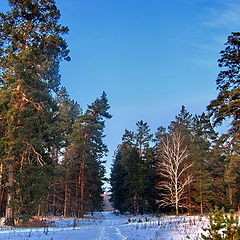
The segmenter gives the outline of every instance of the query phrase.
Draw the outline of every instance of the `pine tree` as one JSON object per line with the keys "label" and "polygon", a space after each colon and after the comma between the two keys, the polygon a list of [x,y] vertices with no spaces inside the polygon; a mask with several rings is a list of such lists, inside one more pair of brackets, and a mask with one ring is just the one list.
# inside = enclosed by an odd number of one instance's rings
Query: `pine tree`
{"label": "pine tree", "polygon": [[240,93],[239,82],[240,84],[239,75],[240,57],[239,53],[240,47],[240,32],[233,32],[228,38],[225,50],[220,51],[221,57],[218,61],[220,69],[222,69],[218,75],[216,83],[219,93],[216,99],[212,100],[208,106],[209,114],[213,117],[215,125],[220,124],[225,120],[230,119],[231,123],[231,128],[227,135],[228,142],[232,144],[231,148],[239,154],[239,150],[240,128],[240,104],[239,99]]}
{"label": "pine tree", "polygon": [[227,157],[228,163],[226,164],[225,173],[224,179],[227,185],[228,191],[227,189],[227,194],[229,201],[229,208],[233,209],[238,210],[240,209],[240,165],[240,156],[237,154],[228,154]]}
{"label": "pine tree", "polygon": [[210,201],[214,198],[214,194],[211,190],[211,186],[212,184],[210,176],[209,167],[210,161],[211,163],[212,153],[211,148],[217,136],[208,118],[204,112],[202,115],[195,115],[193,119],[192,126],[192,135],[191,154],[193,163],[193,174],[194,180],[192,184],[193,198],[192,200],[197,208],[196,210],[200,210],[200,214],[203,215],[205,211],[211,207]]}
{"label": "pine tree", "polygon": [[155,153],[154,148],[150,147],[150,144],[153,136],[150,134],[150,130],[148,124],[142,121],[137,121],[137,131],[136,133],[126,130],[122,138],[122,142],[117,151],[111,174],[112,198],[113,205],[122,212],[128,211],[134,214],[154,211],[156,206],[155,201],[155,187],[154,189],[155,173],[154,167]]}
{"label": "pine tree", "polygon": [[68,191],[74,203],[70,205],[76,206],[70,211],[75,213],[78,217],[83,217],[83,214],[87,211],[93,211],[100,210],[102,206],[102,187],[104,178],[105,170],[103,166],[104,161],[102,159],[108,151],[106,146],[103,142],[104,135],[103,133],[105,125],[105,119],[108,119],[112,117],[108,112],[109,106],[105,92],[103,92],[102,96],[89,106],[87,111],[79,117],[74,124],[72,133],[69,134],[68,139],[69,145],[66,150],[65,157],[66,167],[67,165],[68,177],[73,187]]}
{"label": "pine tree", "polygon": [[210,160],[208,164],[208,170],[210,174],[211,184],[211,188],[212,196],[213,196],[210,202],[211,202],[211,207],[217,206],[221,208],[223,207],[227,207],[227,200],[228,202],[227,193],[227,184],[224,178],[225,171],[227,164],[228,161],[226,157],[218,146],[217,144],[212,150],[211,156]]}
{"label": "pine tree", "polygon": [[141,167],[140,177],[142,182],[143,182],[143,187],[141,196],[139,196],[139,200],[141,198],[140,210],[142,213],[145,212],[153,212],[156,208],[156,201],[155,203],[156,196],[156,192],[154,187],[157,180],[156,172],[155,170],[156,152],[154,148],[155,147],[151,147],[151,143],[153,139],[153,134],[150,133],[150,130],[149,125],[141,120],[136,123],[137,127],[137,130],[135,134],[135,138],[136,146],[138,150],[140,159],[139,159]]}
{"label": "pine tree", "polygon": [[128,209],[129,207],[125,202],[128,189],[127,182],[127,177],[128,173],[124,167],[121,154],[121,146],[119,146],[115,154],[115,158],[112,166],[110,178],[111,190],[112,194],[110,199],[113,204],[114,208],[119,210],[121,214],[125,213]]}
{"label": "pine tree", "polygon": [[206,240],[239,240],[240,232],[239,216],[234,216],[234,211],[230,211],[230,215],[228,215],[224,212],[224,208],[220,209],[216,208],[212,211],[211,211],[208,217],[210,222],[209,227],[207,228],[203,228],[203,230],[208,234],[201,234],[203,239]]}
{"label": "pine tree", "polygon": [[57,104],[57,108],[55,114],[55,118],[56,134],[60,134],[61,135],[57,137],[60,138],[56,141],[61,143],[59,147],[62,148],[66,147],[68,144],[67,140],[67,136],[73,131],[73,125],[78,117],[81,113],[82,111],[78,103],[70,98],[68,93],[65,87],[61,87],[57,94],[56,100],[55,100]]}
{"label": "pine tree", "polygon": [[149,147],[151,141],[154,135],[150,134],[150,129],[147,123],[145,121],[145,123],[141,120],[136,123],[137,127],[137,133],[135,135],[136,141],[136,145],[139,150],[139,153],[140,157],[144,157],[145,152]]}
{"label": "pine tree", "polygon": [[67,46],[66,42],[62,39],[62,34],[67,33],[68,29],[58,24],[60,13],[55,4],[54,0],[42,1],[25,0],[27,1],[14,0],[8,1],[12,9],[5,14],[1,13],[0,18],[0,106],[1,131],[2,137],[1,143],[3,152],[2,160],[3,173],[9,172],[5,176],[7,189],[6,212],[7,219],[10,223],[14,219],[27,218],[33,215],[37,205],[47,194],[48,184],[53,173],[53,167],[49,152],[50,152],[52,135],[51,131],[53,124],[53,113],[55,106],[51,93],[57,90],[60,80],[60,76],[58,72],[59,66],[59,62],[63,59],[69,60]]}
{"label": "pine tree", "polygon": [[173,131],[177,130],[183,132],[185,136],[190,133],[191,130],[192,116],[187,110],[185,106],[183,104],[182,106],[179,114],[175,116],[175,121],[172,121],[169,127],[170,132],[171,131]]}
{"label": "pine tree", "polygon": [[132,166],[136,167],[135,165],[133,166],[132,164],[133,150],[134,152],[134,157],[138,157],[139,153],[134,146],[135,144],[135,133],[128,130],[126,130],[122,138],[122,142],[119,146],[115,154],[115,158],[112,166],[110,179],[112,196],[111,197],[111,201],[114,207],[120,211],[121,213],[125,213],[127,211],[131,212],[136,211],[136,201],[133,201],[132,192],[132,186],[130,186],[131,182],[130,178],[132,175]]}
{"label": "pine tree", "polygon": [[[66,162],[63,163],[63,153],[69,144],[67,138],[69,134],[73,132],[73,126],[75,122],[81,113],[81,110],[79,106],[75,101],[70,98],[65,87],[61,87],[56,96],[55,101],[57,106],[54,112],[54,126],[52,130],[54,137],[52,140],[53,141],[53,145],[51,149],[51,157],[55,166],[56,177],[53,182],[50,189],[50,193],[48,197],[48,211],[55,216],[57,212],[62,214],[66,217],[66,206],[68,203],[67,194],[70,183],[67,181],[66,170],[67,169]],[[41,205],[46,205],[46,202]]]}

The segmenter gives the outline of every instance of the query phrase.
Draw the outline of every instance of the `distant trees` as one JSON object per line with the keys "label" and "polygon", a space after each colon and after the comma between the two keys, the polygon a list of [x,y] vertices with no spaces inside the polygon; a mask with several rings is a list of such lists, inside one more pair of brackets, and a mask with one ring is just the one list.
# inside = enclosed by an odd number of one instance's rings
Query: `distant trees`
{"label": "distant trees", "polygon": [[155,176],[156,174],[154,170],[154,158],[153,149],[150,145],[150,142],[153,136],[150,133],[149,126],[144,121],[139,121],[137,124],[137,132],[135,133],[127,130],[126,129],[122,139],[122,144],[118,147],[112,169],[110,181],[112,188],[112,197],[113,205],[122,212],[128,211],[134,214],[146,212],[153,212],[156,206],[155,199],[155,195],[154,182],[156,181]]}
{"label": "distant trees", "polygon": [[[174,209],[177,215],[181,212],[196,213],[203,214],[216,205],[221,207],[238,209],[239,193],[239,156],[233,153],[229,154],[226,151],[226,146],[218,141],[219,137],[215,131],[208,115],[204,113],[200,115],[191,115],[183,105],[179,113],[171,123],[167,129],[163,127],[158,128],[154,139],[151,134],[148,125],[142,121],[137,122],[137,133],[126,130],[122,141],[117,150],[113,164],[110,182],[112,187],[112,200],[114,207],[118,209],[122,212],[130,212],[134,213],[163,211],[165,212]],[[138,136],[146,136],[140,141]],[[148,134],[142,135],[143,132]]]}
{"label": "distant trees", "polygon": [[106,154],[108,150],[103,141],[104,135],[105,119],[112,118],[108,112],[109,106],[106,94],[105,92],[91,104],[84,113],[75,102],[70,100],[65,91],[61,91],[61,96],[57,98],[60,103],[59,108],[58,123],[56,127],[61,129],[60,134],[60,138],[62,139],[60,151],[58,155],[58,160],[55,164],[55,170],[58,175],[52,183],[47,205],[48,207],[47,212],[54,215],[62,215],[66,217],[70,216],[83,217],[86,212],[100,211],[102,208],[103,181],[105,180],[105,171],[103,158]]}
{"label": "distant trees", "polygon": [[[96,100],[93,104],[89,106],[87,111],[83,114],[79,116],[73,126],[73,131],[68,136],[68,140],[69,144],[64,154],[68,181],[66,180],[64,193],[65,197],[64,216],[71,214],[69,213],[74,213],[79,217],[83,217],[83,214],[87,211],[94,211],[101,210],[102,206],[102,188],[105,171],[103,164],[102,158],[107,152],[107,147],[103,142],[104,118],[108,119],[112,117],[108,112],[109,107],[105,92],[103,92],[102,96]],[[73,210],[69,204],[70,198],[74,203],[75,209]],[[73,188],[69,186],[71,181]]]}
{"label": "distant trees", "polygon": [[215,143],[217,136],[216,132],[215,132],[208,116],[204,113],[200,115],[195,115],[192,120],[192,131],[191,158],[193,162],[192,174],[194,175],[194,180],[192,183],[192,199],[193,203],[198,209],[198,210],[202,216],[206,210],[210,208],[212,199],[212,193],[213,188],[210,168],[212,167],[212,163],[214,158],[214,153]]}

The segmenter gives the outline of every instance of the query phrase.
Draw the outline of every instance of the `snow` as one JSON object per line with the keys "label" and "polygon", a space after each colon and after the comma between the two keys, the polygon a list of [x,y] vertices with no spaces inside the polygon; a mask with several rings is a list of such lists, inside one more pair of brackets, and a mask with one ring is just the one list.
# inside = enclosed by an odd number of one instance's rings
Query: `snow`
{"label": "snow", "polygon": [[191,217],[186,216],[182,217],[162,217],[158,218],[149,216],[118,216],[111,212],[105,212],[101,213],[94,213],[94,216],[87,216],[83,219],[76,219],[70,218],[66,219],[60,218],[53,218],[49,219],[49,227],[41,228],[14,228],[0,227],[0,239],[3,240],[185,240],[183,239],[197,240],[201,240],[202,227],[207,225],[207,218]]}

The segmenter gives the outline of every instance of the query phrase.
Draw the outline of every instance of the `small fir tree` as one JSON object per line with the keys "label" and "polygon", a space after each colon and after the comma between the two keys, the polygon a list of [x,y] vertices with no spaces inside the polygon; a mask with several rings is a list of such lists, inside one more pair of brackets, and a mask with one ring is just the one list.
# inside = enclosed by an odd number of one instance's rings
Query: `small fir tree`
{"label": "small fir tree", "polygon": [[239,240],[240,238],[240,230],[239,217],[234,214],[234,211],[230,211],[230,214],[228,215],[224,213],[224,208],[220,209],[216,207],[213,211],[210,212],[209,217],[209,227],[207,228],[203,228],[203,229],[206,233],[202,234],[202,238],[205,240]]}

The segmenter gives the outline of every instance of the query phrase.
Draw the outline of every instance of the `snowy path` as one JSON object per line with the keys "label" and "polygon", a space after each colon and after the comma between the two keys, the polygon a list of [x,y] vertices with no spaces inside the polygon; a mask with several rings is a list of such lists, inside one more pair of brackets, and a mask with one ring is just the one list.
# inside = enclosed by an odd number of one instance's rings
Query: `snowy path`
{"label": "snowy path", "polygon": [[121,221],[120,218],[116,218],[116,216],[111,213],[105,213],[103,217],[104,217],[100,224],[93,226],[95,225],[92,225],[90,230],[97,232],[97,235],[96,240],[127,240],[127,236],[126,238],[121,232],[119,228],[121,225],[125,223],[125,219]]}
{"label": "snowy path", "polygon": [[98,240],[113,240],[111,239],[118,240],[125,240],[128,238],[124,236],[123,236],[121,232],[120,233],[120,229],[116,227],[111,226],[109,227],[103,227],[101,228],[101,232],[97,239]]}
{"label": "snowy path", "polygon": [[[137,218],[132,222],[127,224],[128,220],[128,217],[121,216],[117,216],[111,213],[100,213],[93,219],[81,219],[76,221],[76,227],[73,227],[74,219],[62,219],[54,220],[56,227],[43,228],[23,229],[15,228],[17,229],[0,228],[0,240],[185,240],[187,235],[193,235],[188,239],[195,240],[200,240],[200,227],[197,225],[191,226],[188,221],[187,223],[185,218],[170,218],[168,217],[161,219],[161,226],[159,226],[159,219],[152,218],[152,220],[147,222],[144,221],[144,217],[142,217],[143,222],[138,222],[139,218]],[[181,222],[176,226],[175,222]]]}
{"label": "snowy path", "polygon": [[102,218],[95,220],[79,220],[76,227],[73,227],[73,219],[63,220],[57,221],[57,227],[42,228],[24,229],[14,229],[6,228],[0,229],[0,240],[23,240],[27,239],[32,240],[128,240],[120,231],[119,226],[125,222],[125,219],[117,218],[111,213],[107,213],[104,215],[100,217]]}
{"label": "snowy path", "polygon": [[[105,220],[103,220],[102,225],[104,225],[100,227],[100,233],[97,239],[98,240],[127,240],[127,236],[126,238],[121,232],[119,228],[120,225],[121,227],[121,222],[116,217],[116,216],[111,213],[106,213],[105,216]],[[125,221],[125,218],[123,222],[122,220],[122,225]]]}

